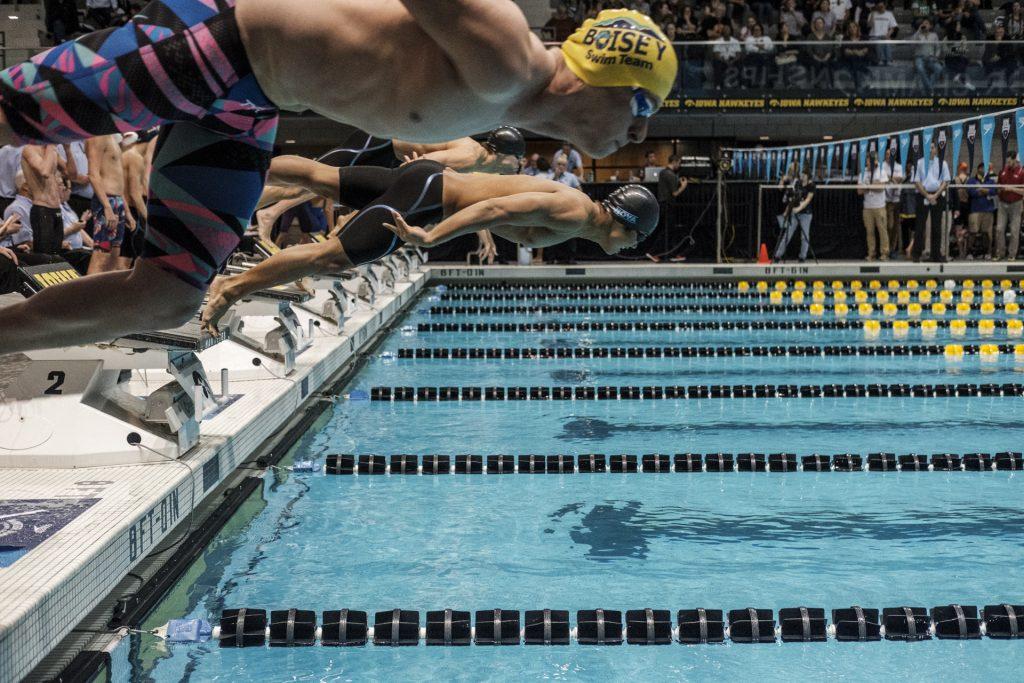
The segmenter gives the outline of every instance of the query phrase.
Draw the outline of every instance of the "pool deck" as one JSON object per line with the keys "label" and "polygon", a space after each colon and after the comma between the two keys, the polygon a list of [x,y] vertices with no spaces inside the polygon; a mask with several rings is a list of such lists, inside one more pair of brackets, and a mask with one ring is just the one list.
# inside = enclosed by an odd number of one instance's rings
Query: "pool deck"
{"label": "pool deck", "polygon": [[[0,401],[0,434],[21,430],[15,441],[0,442],[0,548],[7,535],[10,544],[28,548],[0,569],[0,681],[19,680],[26,676],[151,553],[176,543],[183,528],[191,529],[190,515],[238,466],[279,433],[292,416],[318,400],[316,393],[372,339],[430,281],[597,281],[774,278],[973,278],[1014,279],[1024,276],[1024,262],[957,262],[952,264],[835,262],[773,265],[743,264],[668,264],[618,263],[563,266],[470,266],[437,263],[419,269],[377,297],[375,304],[350,313],[338,335],[328,326],[314,333],[311,345],[297,357],[293,373],[285,377],[281,366],[270,361],[257,368],[251,362],[256,353],[228,340],[197,354],[207,370],[232,367],[230,401],[201,423],[198,443],[179,457],[169,457],[156,442],[143,439],[143,446],[153,444],[153,450],[136,447],[121,450],[137,454],[134,463],[119,455],[119,464],[106,464],[102,458],[84,458],[81,466],[67,467],[67,458],[55,460],[56,466],[37,466],[46,460],[25,460],[29,466],[19,466],[17,450],[28,441],[65,438],[70,432],[87,452],[94,433],[98,439],[113,418],[98,411],[95,425],[79,425],[51,405],[40,413],[39,402]],[[167,372],[135,369],[129,386],[132,394],[145,395],[172,378]],[[22,361],[7,358],[0,369],[0,390],[24,368]],[[314,316],[298,310],[298,318],[304,327]],[[63,350],[67,358],[81,357],[83,349]]]}
{"label": "pool deck", "polygon": [[[174,545],[183,528],[190,529],[190,513],[263,443],[274,438],[295,413],[307,409],[325,383],[360,352],[379,329],[386,326],[429,280],[429,270],[422,268],[378,295],[372,307],[367,304],[350,313],[341,330],[320,322],[309,347],[297,356],[294,369],[286,378],[280,365],[268,359],[255,368],[251,360],[259,354],[228,340],[197,354],[217,387],[217,378],[211,373],[222,367],[241,368],[230,381],[231,403],[200,423],[199,442],[176,459],[139,449],[136,464],[89,465],[97,460],[88,454],[82,467],[12,467],[16,449],[0,438],[0,456],[5,458],[0,479],[0,543],[29,548],[21,556],[1,553],[0,588],[0,682],[21,680],[97,606],[134,567],[155,550]],[[14,445],[25,445],[25,432],[56,440],[60,432],[77,431],[58,423],[64,411],[38,406],[39,398],[29,402],[9,400],[0,404],[0,434],[23,428],[22,439],[14,438]],[[172,378],[169,374],[151,370],[133,370],[129,393],[143,396]],[[8,357],[0,384],[1,390],[26,363]],[[89,451],[89,426],[78,435],[84,450]],[[109,415],[95,411],[101,428],[114,421]],[[68,357],[84,355],[84,348],[61,350]],[[296,311],[303,326],[316,316]],[[32,465],[46,460],[33,457]]]}

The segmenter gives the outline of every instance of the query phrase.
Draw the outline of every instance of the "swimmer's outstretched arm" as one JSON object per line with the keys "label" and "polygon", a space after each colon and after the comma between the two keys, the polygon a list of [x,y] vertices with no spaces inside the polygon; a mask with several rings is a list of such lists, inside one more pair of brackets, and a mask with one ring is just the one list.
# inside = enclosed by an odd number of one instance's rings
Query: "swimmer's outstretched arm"
{"label": "swimmer's outstretched arm", "polygon": [[[566,201],[564,192],[527,192],[482,201],[471,205],[444,219],[428,232],[421,227],[409,226],[399,214],[395,213],[395,224],[383,224],[404,241],[415,246],[431,247],[451,240],[462,235],[481,230],[491,230],[504,237],[534,246],[546,246],[559,243],[572,236],[569,232],[575,228],[576,218],[573,214],[573,205]],[[534,237],[545,239],[545,245],[535,244],[530,234]]]}
{"label": "swimmer's outstretched arm", "polygon": [[448,56],[466,84],[482,98],[498,101],[505,101],[532,87],[546,85],[554,71],[554,60],[530,29],[522,10],[511,0],[400,0],[419,25]]}

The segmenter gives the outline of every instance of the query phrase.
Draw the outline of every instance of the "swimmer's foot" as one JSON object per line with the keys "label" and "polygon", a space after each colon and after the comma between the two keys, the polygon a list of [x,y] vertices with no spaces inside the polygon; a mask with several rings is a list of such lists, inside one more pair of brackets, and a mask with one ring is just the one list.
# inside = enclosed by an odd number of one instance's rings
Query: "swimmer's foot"
{"label": "swimmer's foot", "polygon": [[273,226],[279,216],[272,206],[258,210],[255,214],[258,234],[261,240],[268,242],[272,242],[272,238]]}
{"label": "swimmer's foot", "polygon": [[220,332],[217,326],[220,320],[228,310],[236,302],[229,293],[230,276],[218,276],[210,285],[207,295],[207,300],[201,315],[202,330],[213,336],[219,336]]}

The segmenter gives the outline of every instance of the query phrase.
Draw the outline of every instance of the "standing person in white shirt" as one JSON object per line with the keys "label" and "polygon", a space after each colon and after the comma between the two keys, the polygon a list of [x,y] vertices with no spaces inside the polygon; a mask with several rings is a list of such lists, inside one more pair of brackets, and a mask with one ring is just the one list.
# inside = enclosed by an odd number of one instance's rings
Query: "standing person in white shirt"
{"label": "standing person in white shirt", "polygon": [[[869,36],[872,41],[887,41],[893,38],[895,30],[898,28],[898,24],[892,12],[887,9],[884,2],[876,2],[873,9],[868,18],[870,29]],[[879,65],[888,66],[892,60],[892,46],[884,42],[875,46]]]}
{"label": "standing person in white shirt", "polygon": [[835,19],[836,26],[842,26],[848,18],[853,6],[851,0],[829,0],[832,13]]}
{"label": "standing person in white shirt", "polygon": [[726,69],[738,61],[742,53],[742,45],[732,35],[731,27],[726,23],[721,29],[720,37],[713,41],[712,52],[713,59],[712,66],[714,85],[718,88],[722,87]]}
{"label": "standing person in white shirt", "polygon": [[[884,166],[878,164],[876,152],[870,151],[863,171],[859,177],[857,190],[864,198],[862,215],[867,237],[867,261],[874,261],[877,257],[883,261],[888,261],[890,251],[886,207],[886,185],[889,181],[889,175]],[[876,234],[878,247],[876,252]]]}
{"label": "standing person in white shirt", "polygon": [[896,158],[895,147],[891,145],[886,149],[885,160],[882,165],[889,177],[889,186],[885,191],[886,222],[889,239],[890,255],[895,255],[903,249],[902,238],[901,221],[902,191],[898,186],[904,182],[904,171],[902,166]]}
{"label": "standing person in white shirt", "polygon": [[18,188],[15,178],[21,170],[22,146],[4,145],[0,150],[0,214],[11,204],[18,193]]}
{"label": "standing person in white shirt", "polygon": [[931,240],[930,253],[930,260],[934,262],[945,262],[942,252],[942,233],[943,217],[947,204],[945,192],[951,178],[949,167],[947,162],[938,158],[938,145],[933,141],[929,148],[929,156],[918,160],[915,173],[917,190],[923,201],[917,213],[915,229],[914,246],[912,254],[915,262],[919,262],[925,245],[925,222],[931,220],[930,235]]}
{"label": "standing person in white shirt", "polygon": [[763,29],[762,25],[758,23],[753,26],[751,31],[751,35],[747,36],[744,42],[744,49],[746,53],[746,61],[749,63],[759,67],[767,65],[770,57],[774,51],[774,47],[771,38],[765,35]]}

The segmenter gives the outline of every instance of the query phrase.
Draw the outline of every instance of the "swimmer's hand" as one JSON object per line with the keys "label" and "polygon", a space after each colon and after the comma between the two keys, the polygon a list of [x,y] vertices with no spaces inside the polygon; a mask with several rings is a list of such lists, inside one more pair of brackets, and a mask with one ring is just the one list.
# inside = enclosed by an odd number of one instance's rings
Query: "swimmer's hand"
{"label": "swimmer's hand", "polygon": [[408,225],[402,216],[397,212],[392,211],[395,222],[394,224],[384,223],[383,225],[394,233],[405,243],[413,246],[422,247],[432,246],[429,233],[421,227],[413,226]]}
{"label": "swimmer's hand", "polygon": [[16,253],[13,251],[4,247],[0,247],[0,255],[11,260],[15,265],[18,265],[18,261]]}
{"label": "swimmer's hand", "polygon": [[220,336],[220,331],[217,326],[220,320],[234,302],[227,295],[225,286],[227,277],[219,276],[212,282],[208,291],[206,304],[201,314],[201,327],[203,332],[215,337]]}
{"label": "swimmer's hand", "polygon": [[420,159],[426,158],[425,155],[420,154],[414,150],[411,154],[404,155],[404,160],[401,166],[404,166]]}

